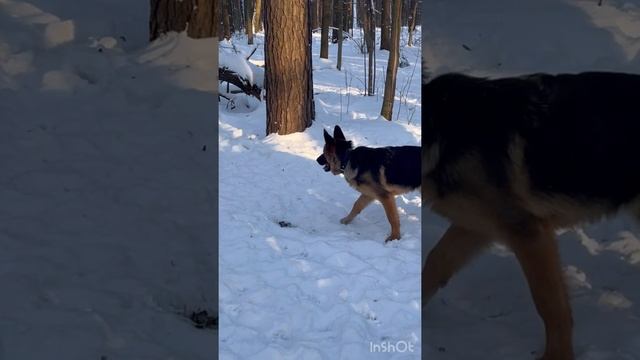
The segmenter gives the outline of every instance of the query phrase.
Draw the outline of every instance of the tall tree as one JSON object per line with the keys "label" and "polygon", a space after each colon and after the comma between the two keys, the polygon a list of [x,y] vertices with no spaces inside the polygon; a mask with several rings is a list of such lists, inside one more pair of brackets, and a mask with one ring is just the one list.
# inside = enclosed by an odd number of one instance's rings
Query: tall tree
{"label": "tall tree", "polygon": [[255,0],[255,9],[254,13],[253,22],[254,30],[260,32],[258,31],[262,31],[262,4],[263,4],[262,0]]}
{"label": "tall tree", "polygon": [[150,5],[149,30],[149,39],[152,41],[164,34],[171,31],[180,32],[187,30],[188,35],[193,38],[202,38],[215,36],[217,31],[216,22],[214,11],[214,0],[196,0],[190,1],[168,0],[151,0]]}
{"label": "tall tree", "polygon": [[368,55],[367,93],[368,96],[373,96],[375,93],[375,31],[375,13],[374,0],[364,0],[362,7],[362,20],[364,31],[365,42]]}
{"label": "tall tree", "polygon": [[382,4],[381,21],[381,38],[380,49],[383,50],[383,49],[388,50],[390,49],[391,35],[391,16],[392,11],[391,7],[392,1],[390,0],[383,0]]}
{"label": "tall tree", "polygon": [[311,125],[314,116],[313,107],[312,78],[309,16],[308,0],[264,1],[265,51],[265,79],[267,120],[266,129],[267,134],[276,133],[283,135],[303,131]]}
{"label": "tall tree", "polygon": [[400,39],[402,4],[403,0],[393,0],[392,19],[392,27],[391,42],[389,52],[389,56],[384,93],[383,104],[381,111],[381,115],[386,119],[392,121],[393,106],[395,95],[397,72],[399,61]]}
{"label": "tall tree", "polygon": [[245,26],[246,31],[249,45],[253,45],[253,37],[254,33],[253,24],[254,0],[244,0]]}
{"label": "tall tree", "polygon": [[413,36],[415,32],[417,21],[418,0],[411,0],[408,17],[408,34],[409,32],[408,41],[408,46],[413,46]]}
{"label": "tall tree", "polygon": [[328,60],[329,26],[330,28],[332,17],[332,0],[322,0],[322,14],[321,37],[321,42],[320,57]]}
{"label": "tall tree", "polygon": [[343,15],[344,5],[341,0],[335,0],[336,5],[335,8],[335,17],[337,22],[335,26],[337,30],[334,30],[334,33],[337,32],[338,51],[337,56],[337,69],[341,71],[342,63],[343,37]]}

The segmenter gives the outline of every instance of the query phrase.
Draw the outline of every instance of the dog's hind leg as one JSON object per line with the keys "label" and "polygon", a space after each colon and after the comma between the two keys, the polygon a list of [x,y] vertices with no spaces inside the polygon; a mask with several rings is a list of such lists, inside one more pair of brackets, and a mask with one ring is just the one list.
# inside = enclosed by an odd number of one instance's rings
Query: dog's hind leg
{"label": "dog's hind leg", "polygon": [[383,206],[388,220],[391,226],[391,231],[390,235],[386,238],[385,242],[393,240],[399,240],[401,236],[400,235],[400,222],[395,201],[395,197],[390,194],[383,196],[379,199]]}
{"label": "dog's hind leg", "polygon": [[509,244],[516,256],[523,270],[528,282],[536,308],[544,323],[546,335],[546,347],[542,360],[573,360],[572,337],[572,327],[573,323],[570,305],[563,279],[558,251],[553,229],[547,226],[535,226],[535,230],[524,232],[520,231],[509,240]]}
{"label": "dog's hind leg", "polygon": [[350,213],[339,221],[343,224],[348,224],[365,208],[371,203],[374,199],[366,195],[362,194],[355,202]]}
{"label": "dog's hind leg", "polygon": [[422,272],[422,306],[424,307],[435,294],[439,288],[444,287],[451,277],[456,273],[477,254],[491,243],[491,237],[478,232],[472,231],[454,224],[450,226],[436,245],[430,252],[428,256]]}

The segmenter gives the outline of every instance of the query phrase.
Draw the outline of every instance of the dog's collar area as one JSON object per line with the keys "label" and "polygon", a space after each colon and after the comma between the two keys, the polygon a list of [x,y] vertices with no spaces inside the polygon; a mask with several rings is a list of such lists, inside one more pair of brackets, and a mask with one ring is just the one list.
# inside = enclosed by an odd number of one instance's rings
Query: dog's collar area
{"label": "dog's collar area", "polygon": [[347,150],[344,154],[340,159],[340,168],[339,166],[340,173],[344,173],[344,172],[349,161],[350,155],[351,150]]}

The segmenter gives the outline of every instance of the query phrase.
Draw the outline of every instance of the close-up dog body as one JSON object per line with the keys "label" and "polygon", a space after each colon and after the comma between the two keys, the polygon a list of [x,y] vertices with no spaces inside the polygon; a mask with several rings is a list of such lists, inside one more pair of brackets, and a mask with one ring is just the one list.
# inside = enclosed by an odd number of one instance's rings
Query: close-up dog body
{"label": "close-up dog body", "polygon": [[442,75],[423,85],[422,197],[427,206],[450,221],[450,226],[429,254],[422,275],[423,308],[439,289],[472,258],[495,241],[503,243],[513,251],[526,277],[536,308],[544,323],[547,343],[542,359],[573,359],[572,331],[573,321],[555,238],[555,230],[595,221],[624,209],[640,215],[640,164],[636,139],[640,134],[640,114],[637,108],[637,95],[640,88],[640,75],[598,72],[552,75],[538,74],[498,79],[486,79],[457,74]]}
{"label": "close-up dog body", "polygon": [[419,146],[394,146],[375,148],[361,146],[353,148],[352,142],[347,140],[339,126],[335,126],[333,138],[325,129],[324,134],[325,144],[321,155],[317,158],[317,162],[324,167],[325,171],[330,171],[335,175],[343,174],[347,183],[361,194],[354,204],[349,214],[339,221],[344,224],[348,224],[366,207],[376,199],[381,203],[391,227],[391,232],[384,242],[400,239],[400,220],[395,200],[395,196],[412,191],[420,187],[421,175],[420,169],[421,151]]}

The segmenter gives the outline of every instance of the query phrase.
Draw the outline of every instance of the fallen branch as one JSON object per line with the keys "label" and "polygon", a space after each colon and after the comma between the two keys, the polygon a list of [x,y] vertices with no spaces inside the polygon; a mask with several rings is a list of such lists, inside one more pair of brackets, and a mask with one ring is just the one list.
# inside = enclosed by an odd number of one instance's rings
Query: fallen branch
{"label": "fallen branch", "polygon": [[233,71],[226,67],[220,67],[219,70],[218,77],[219,81],[223,82],[227,82],[234,85],[244,92],[244,93],[254,97],[261,101],[261,95],[262,89],[256,85],[251,83],[248,79],[242,77],[237,73]]}

